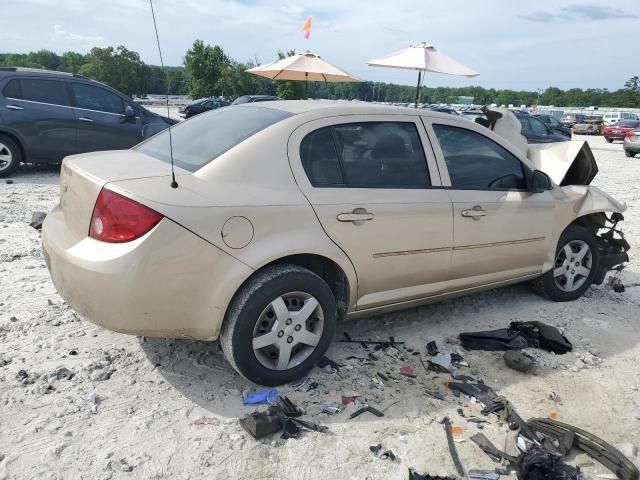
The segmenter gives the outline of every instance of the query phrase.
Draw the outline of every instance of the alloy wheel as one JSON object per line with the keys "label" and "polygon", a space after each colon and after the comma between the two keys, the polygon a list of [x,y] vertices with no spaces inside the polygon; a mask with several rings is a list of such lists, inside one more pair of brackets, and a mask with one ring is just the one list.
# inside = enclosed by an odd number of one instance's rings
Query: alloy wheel
{"label": "alloy wheel", "polygon": [[322,308],[316,298],[306,292],[289,292],[274,299],[261,313],[254,327],[252,345],[254,353],[258,361],[265,367],[272,370],[288,370],[302,363],[313,353],[321,339],[324,327],[324,316]]}
{"label": "alloy wheel", "polygon": [[10,166],[12,162],[13,158],[12,153],[8,146],[0,142],[0,171],[4,170]]}
{"label": "alloy wheel", "polygon": [[577,290],[583,286],[590,274],[593,264],[593,259],[591,250],[588,244],[581,240],[572,240],[562,247],[559,251],[556,257],[553,275],[556,286],[561,290],[565,292],[572,292]]}

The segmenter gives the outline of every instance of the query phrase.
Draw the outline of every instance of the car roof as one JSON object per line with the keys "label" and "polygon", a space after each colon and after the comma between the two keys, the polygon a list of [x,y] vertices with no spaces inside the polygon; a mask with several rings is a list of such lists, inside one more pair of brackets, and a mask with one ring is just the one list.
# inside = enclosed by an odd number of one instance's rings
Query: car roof
{"label": "car roof", "polygon": [[350,101],[301,100],[277,100],[279,101],[261,102],[248,104],[236,105],[239,107],[249,106],[255,108],[267,108],[285,111],[295,115],[311,112],[324,113],[329,115],[350,114],[386,114],[421,115],[436,116],[439,118],[450,118],[451,115],[426,109],[417,109],[408,107],[374,104],[366,102]]}
{"label": "car roof", "polygon": [[21,74],[31,76],[44,76],[42,77],[59,76],[72,77],[90,80],[88,77],[81,75],[68,72],[55,71],[51,70],[33,68],[17,67],[0,67],[0,75],[5,76],[11,74],[11,76],[15,76],[17,74]]}

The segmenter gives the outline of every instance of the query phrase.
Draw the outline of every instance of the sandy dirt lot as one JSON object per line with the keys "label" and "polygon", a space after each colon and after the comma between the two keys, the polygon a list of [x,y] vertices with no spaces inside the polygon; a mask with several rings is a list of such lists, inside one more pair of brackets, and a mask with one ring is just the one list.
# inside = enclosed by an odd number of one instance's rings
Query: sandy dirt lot
{"label": "sandy dirt lot", "polygon": [[[595,286],[579,301],[563,304],[546,301],[520,285],[378,317],[340,324],[339,337],[347,330],[353,338],[386,339],[391,335],[419,354],[401,348],[371,353],[359,345],[334,342],[327,355],[344,366],[336,374],[316,367],[310,375],[319,388],[301,393],[288,386],[279,389],[305,410],[307,419],[329,425],[330,434],[306,432],[299,440],[283,440],[277,435],[256,442],[239,427],[238,418],[254,409],[242,406],[242,394],[255,388],[227,366],[216,343],[137,338],[110,332],[86,322],[65,305],[51,284],[41,250],[39,233],[28,225],[33,211],[49,211],[58,199],[58,176],[55,168],[24,167],[13,178],[14,184],[0,183],[0,479],[294,479],[408,479],[408,467],[434,475],[456,475],[440,420],[447,414],[463,431],[455,443],[466,469],[498,466],[468,439],[480,429],[467,417],[480,415],[480,407],[465,398],[456,398],[442,384],[449,376],[426,371],[419,360],[426,357],[426,343],[434,339],[442,350],[460,351],[471,366],[458,372],[482,378],[499,393],[511,400],[523,418],[558,414],[558,419],[584,428],[633,454],[634,446],[640,446],[640,256],[640,159],[626,159],[620,143],[609,145],[600,137],[588,138],[601,169],[594,183],[628,205],[624,227],[631,246],[631,264],[623,276],[627,292],[620,294]],[[513,320],[540,320],[560,327],[574,344],[574,352],[561,356],[534,350],[539,362],[533,373],[523,374],[507,368],[499,352],[462,352],[456,337],[461,331],[506,327]],[[481,430],[500,448],[504,447],[507,428],[491,416]],[[383,419],[366,414],[349,421],[349,414],[366,402],[386,411]],[[325,407],[341,405],[341,395],[358,394],[358,400],[336,415],[321,413]],[[397,454],[397,462],[375,458],[368,446],[380,443]],[[581,455],[575,459],[594,480],[607,471]],[[415,381],[399,375],[399,368],[410,364],[418,375]],[[442,394],[443,401],[426,392]],[[377,372],[389,379],[382,382]]]}

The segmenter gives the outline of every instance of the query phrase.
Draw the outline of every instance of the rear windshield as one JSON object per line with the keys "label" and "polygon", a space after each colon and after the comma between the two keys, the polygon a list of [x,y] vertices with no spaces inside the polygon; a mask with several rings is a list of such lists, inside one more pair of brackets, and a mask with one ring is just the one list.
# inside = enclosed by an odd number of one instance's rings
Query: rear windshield
{"label": "rear windshield", "polygon": [[[292,115],[291,113],[275,109],[243,106],[241,107],[226,107],[214,110],[197,116],[171,128],[171,137],[173,149],[174,164],[193,173],[231,148],[239,144],[256,133]],[[169,163],[171,159],[170,155],[169,132],[167,129],[134,148],[139,152]]]}

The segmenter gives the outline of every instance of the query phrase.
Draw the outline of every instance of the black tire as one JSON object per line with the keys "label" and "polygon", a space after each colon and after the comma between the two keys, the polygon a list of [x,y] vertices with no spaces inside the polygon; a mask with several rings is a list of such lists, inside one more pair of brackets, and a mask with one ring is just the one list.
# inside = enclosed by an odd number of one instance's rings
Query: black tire
{"label": "black tire", "polygon": [[2,160],[0,160],[0,178],[6,177],[13,173],[19,166],[22,160],[22,153],[17,143],[9,137],[0,134],[0,155],[8,155],[11,159],[6,163]]}
{"label": "black tire", "polygon": [[613,139],[607,138],[606,139],[607,143],[612,143],[613,141]]}
{"label": "black tire", "polygon": [[[283,264],[266,267],[243,285],[234,297],[226,313],[220,336],[220,343],[226,358],[233,368],[249,381],[266,386],[276,386],[291,382],[305,376],[323,355],[329,346],[335,333],[337,314],[335,298],[330,288],[322,278],[307,269],[294,265]],[[323,330],[318,343],[308,357],[296,366],[286,370],[277,370],[268,368],[259,361],[253,348],[254,329],[263,311],[277,298],[290,292],[300,292],[314,296],[322,309],[324,320]]]}
{"label": "black tire", "polygon": [[595,237],[593,233],[582,227],[574,225],[570,225],[563,233],[560,237],[556,250],[556,260],[561,249],[570,242],[578,240],[586,243],[589,247],[591,255],[591,270],[584,282],[580,287],[572,291],[566,291],[559,288],[554,278],[554,271],[556,265],[549,271],[531,282],[532,289],[538,294],[553,301],[560,302],[572,301],[582,296],[587,289],[591,286],[599,268],[599,254]]}
{"label": "black tire", "polygon": [[625,155],[627,158],[631,158],[635,157],[635,152],[629,151],[630,150],[625,150]]}

